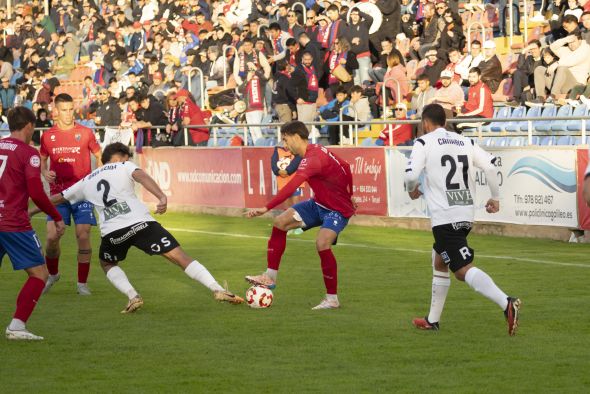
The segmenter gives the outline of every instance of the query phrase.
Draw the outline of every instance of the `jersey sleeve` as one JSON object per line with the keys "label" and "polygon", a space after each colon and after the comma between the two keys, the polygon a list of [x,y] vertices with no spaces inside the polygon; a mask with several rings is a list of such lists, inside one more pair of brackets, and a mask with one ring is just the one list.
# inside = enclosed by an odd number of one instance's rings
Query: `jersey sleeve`
{"label": "jersey sleeve", "polygon": [[412,152],[405,171],[405,178],[404,178],[407,191],[413,191],[416,187],[418,183],[418,180],[425,166],[426,162],[426,151],[425,142],[422,138],[418,138],[415,143],[413,147]]}
{"label": "jersey sleeve", "polygon": [[139,169],[139,167],[134,163],[130,161],[127,161],[123,163],[123,167],[129,179],[133,180],[133,175],[132,177],[133,172]]}
{"label": "jersey sleeve", "polygon": [[40,176],[40,164],[41,162],[39,154],[33,149],[30,153],[23,157],[25,158],[24,169],[25,177],[28,181],[28,179]]}
{"label": "jersey sleeve", "polygon": [[303,176],[306,180],[310,178],[315,175],[320,174],[322,166],[320,157],[314,156],[309,156],[311,157],[306,157],[302,159],[296,172],[296,174]]}
{"label": "jersey sleeve", "polygon": [[83,192],[83,186],[84,178],[63,191],[62,192],[63,197],[71,203],[75,203],[86,199]]}
{"label": "jersey sleeve", "polygon": [[494,164],[496,160],[496,157],[485,151],[478,145],[474,143],[473,158],[473,162],[475,166],[483,170],[486,177],[487,183],[490,190],[492,199],[499,200],[500,196],[499,189],[499,180],[495,168]]}

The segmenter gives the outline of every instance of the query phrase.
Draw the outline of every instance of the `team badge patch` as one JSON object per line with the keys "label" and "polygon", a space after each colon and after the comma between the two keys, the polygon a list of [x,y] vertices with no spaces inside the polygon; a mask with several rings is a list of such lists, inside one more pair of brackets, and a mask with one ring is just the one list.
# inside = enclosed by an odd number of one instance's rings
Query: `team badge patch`
{"label": "team badge patch", "polygon": [[80,141],[81,139],[81,135],[82,134],[79,133],[75,134],[75,139],[76,141]]}
{"label": "team badge patch", "polygon": [[31,156],[30,159],[30,165],[33,167],[39,167],[40,165],[40,158],[37,156]]}
{"label": "team badge patch", "polygon": [[451,263],[449,262],[451,261],[450,259],[447,252],[445,251],[444,251],[440,254],[445,264]]}

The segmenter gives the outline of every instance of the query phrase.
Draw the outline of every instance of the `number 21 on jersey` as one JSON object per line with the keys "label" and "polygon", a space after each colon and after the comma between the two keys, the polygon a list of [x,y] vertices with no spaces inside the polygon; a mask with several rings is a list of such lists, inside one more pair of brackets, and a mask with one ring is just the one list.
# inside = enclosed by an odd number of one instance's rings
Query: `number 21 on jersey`
{"label": "number 21 on jersey", "polygon": [[[449,168],[445,181],[446,185],[446,195],[449,206],[462,206],[473,205],[473,198],[470,190],[469,189],[469,163],[467,155],[458,155],[457,158],[450,155],[443,155],[441,158],[441,166]],[[462,178],[457,182],[453,182],[457,171],[457,166],[460,162],[462,169]],[[461,183],[462,180],[463,186]]]}

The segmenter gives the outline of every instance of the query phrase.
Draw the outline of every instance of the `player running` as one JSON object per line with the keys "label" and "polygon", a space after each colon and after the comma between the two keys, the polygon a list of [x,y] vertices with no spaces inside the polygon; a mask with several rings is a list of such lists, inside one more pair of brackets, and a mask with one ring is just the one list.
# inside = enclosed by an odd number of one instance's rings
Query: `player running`
{"label": "player running", "polygon": [[0,140],[0,265],[4,255],[8,254],[14,270],[25,270],[28,277],[18,296],[16,311],[5,333],[7,338],[13,340],[43,340],[43,337],[35,335],[26,329],[26,324],[41,295],[48,277],[48,273],[41,250],[41,245],[32,227],[27,213],[29,196],[45,213],[51,216],[55,224],[56,234],[63,234],[65,226],[61,216],[49,200],[44,191],[40,176],[40,158],[37,150],[29,145],[34,131],[35,117],[32,111],[24,107],[16,107],[8,111],[8,122],[11,133],[10,137]]}
{"label": "player running", "polygon": [[[90,152],[95,155],[98,167],[100,164],[100,147],[92,130],[74,122],[74,105],[72,97],[67,94],[58,94],[54,100],[57,111],[56,125],[42,134],[40,147],[41,161],[41,172],[50,185],[50,194],[57,194],[75,183],[91,172]],[[87,285],[91,256],[90,230],[92,226],[96,226],[96,219],[93,212],[93,206],[87,201],[80,201],[75,204],[65,203],[56,207],[67,225],[71,225],[71,216],[74,219],[78,246],[78,277],[77,290],[80,295],[90,295],[91,293]],[[61,235],[57,234],[53,220],[48,216],[47,221],[46,260],[49,276],[44,292],[48,291],[60,278],[58,267],[60,254],[60,239]],[[50,168],[46,165],[49,158]]]}
{"label": "player running", "polygon": [[283,125],[281,129],[282,139],[285,147],[295,155],[302,157],[299,167],[293,177],[265,207],[249,210],[247,216],[251,218],[262,215],[280,204],[292,195],[301,184],[306,181],[314,192],[314,198],[294,205],[274,219],[272,233],[268,242],[267,259],[267,270],[261,275],[244,277],[251,284],[274,288],[282,255],[286,247],[286,236],[288,230],[299,228],[308,229],[320,226],[316,241],[316,247],[320,257],[324,280],[327,292],[326,297],[313,310],[338,308],[340,304],[337,295],[337,263],[330,247],[336,242],[339,233],[345,228],[356,207],[352,199],[352,176],[349,164],[335,155],[323,146],[308,143],[308,129],[301,121],[292,121]]}
{"label": "player running", "polygon": [[414,319],[413,324],[418,328],[426,330],[439,330],[439,322],[450,285],[449,267],[459,281],[464,281],[473,289],[499,305],[504,312],[508,325],[509,336],[515,335],[518,324],[518,314],[521,303],[519,299],[507,296],[484,271],[473,266],[474,252],[467,244],[467,237],[472,227],[474,216],[475,167],[483,170],[492,195],[486,204],[486,212],[495,213],[499,211],[499,183],[494,165],[496,158],[484,151],[470,139],[444,129],[446,119],[444,110],[439,104],[430,104],[425,107],[422,114],[422,126],[426,134],[416,140],[405,175],[405,184],[411,198],[416,199],[421,195],[419,177],[424,171],[424,194],[431,216],[432,231],[435,239],[432,254],[433,273],[431,307],[427,317]]}
{"label": "player running", "polygon": [[[201,283],[212,291],[216,300],[237,304],[242,303],[244,300],[225,289],[218,283],[204,266],[187,255],[174,237],[151,216],[148,209],[135,195],[135,182],[139,183],[158,199],[155,214],[164,214],[167,208],[167,198],[155,181],[144,171],[128,160],[133,156],[128,147],[121,143],[114,143],[105,147],[102,157],[104,165],[60,193],[52,196],[51,201],[55,204],[69,203],[74,204],[86,200],[93,204],[97,211],[100,220],[101,240],[99,255],[101,265],[108,279],[117,289],[128,297],[129,301],[122,313],[132,313],[143,306],[143,299],[130,283],[125,273],[118,265],[125,258],[130,247],[134,246],[150,255],[161,255],[184,270],[189,277]],[[33,215],[38,210],[31,210]]]}

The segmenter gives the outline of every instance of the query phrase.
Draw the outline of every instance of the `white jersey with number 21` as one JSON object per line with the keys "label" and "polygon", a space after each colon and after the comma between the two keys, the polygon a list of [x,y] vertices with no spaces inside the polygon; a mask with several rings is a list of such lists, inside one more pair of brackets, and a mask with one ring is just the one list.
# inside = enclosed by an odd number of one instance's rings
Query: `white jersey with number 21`
{"label": "white jersey with number 21", "polygon": [[[424,196],[431,214],[431,226],[435,226],[463,221],[474,222],[475,177],[476,167],[488,173],[493,173],[495,157],[482,149],[468,138],[454,132],[449,132],[441,127],[417,139],[414,144],[411,156],[406,169],[405,178],[408,191],[412,191],[417,183],[421,173],[424,172],[423,189]],[[496,195],[491,198],[498,199]]]}
{"label": "white jersey with number 21", "polygon": [[140,222],[151,221],[156,221],[150,214],[148,208],[135,196],[135,182],[131,174],[139,168],[134,163],[127,161],[106,164],[91,173],[78,182],[62,192],[64,198],[72,204],[86,199],[93,204],[97,211],[100,224],[101,235],[103,236],[112,232]]}

